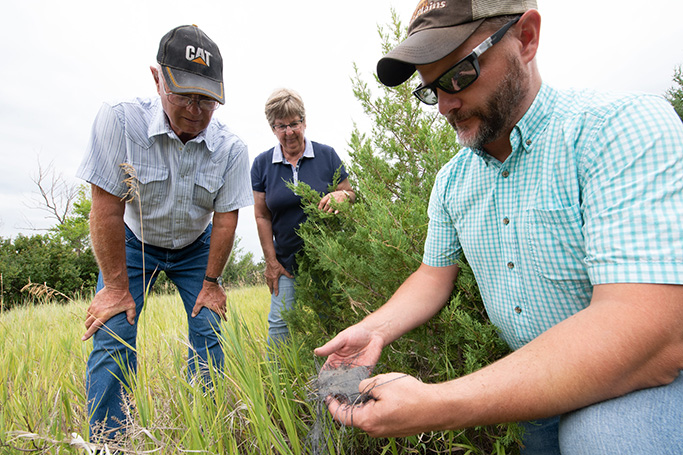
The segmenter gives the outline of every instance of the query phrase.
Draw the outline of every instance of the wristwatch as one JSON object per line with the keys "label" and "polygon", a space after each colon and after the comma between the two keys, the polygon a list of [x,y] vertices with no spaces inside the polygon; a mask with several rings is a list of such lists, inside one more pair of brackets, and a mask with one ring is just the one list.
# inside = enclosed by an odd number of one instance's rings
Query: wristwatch
{"label": "wristwatch", "polygon": [[217,277],[211,277],[207,275],[205,275],[204,280],[213,283],[218,284],[222,286],[223,282],[222,278],[221,276]]}

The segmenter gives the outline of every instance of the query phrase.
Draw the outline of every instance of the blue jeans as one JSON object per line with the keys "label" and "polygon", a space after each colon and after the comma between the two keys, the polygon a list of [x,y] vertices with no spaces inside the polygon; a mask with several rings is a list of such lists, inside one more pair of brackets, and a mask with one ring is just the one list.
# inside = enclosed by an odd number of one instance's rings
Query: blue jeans
{"label": "blue jeans", "polygon": [[531,423],[527,422],[522,423],[526,430],[524,438],[525,448],[520,452],[524,455],[587,455],[591,454],[608,455],[650,454],[665,455],[683,454],[683,373],[670,385],[636,391],[626,395],[589,406],[560,416]]}
{"label": "blue jeans", "polygon": [[[136,348],[137,324],[144,305],[145,289],[151,289],[159,271],[164,271],[168,277],[177,287],[185,307],[189,326],[188,376],[193,378],[196,373],[196,364],[206,367],[210,355],[213,365],[220,369],[223,364],[223,352],[219,342],[220,332],[220,316],[204,307],[196,317],[192,318],[191,313],[202,286],[208,260],[211,231],[211,224],[197,240],[185,248],[174,250],[145,245],[144,284],[143,277],[142,244],[126,226],[126,257],[130,292],[136,304],[136,316],[134,326],[128,323],[124,312],[109,319],[93,336],[93,348],[87,363],[86,384],[91,433],[96,423],[103,424],[106,434],[111,434],[126,424],[122,396],[137,368]],[[103,288],[102,274],[99,275],[97,291]],[[128,348],[118,337],[133,348]]]}
{"label": "blue jeans", "polygon": [[271,294],[271,304],[268,319],[269,326],[268,333],[268,344],[272,346],[285,341],[289,338],[289,330],[285,322],[282,318],[282,312],[292,310],[295,297],[295,280],[284,275],[280,275],[278,282],[279,289],[278,296]]}

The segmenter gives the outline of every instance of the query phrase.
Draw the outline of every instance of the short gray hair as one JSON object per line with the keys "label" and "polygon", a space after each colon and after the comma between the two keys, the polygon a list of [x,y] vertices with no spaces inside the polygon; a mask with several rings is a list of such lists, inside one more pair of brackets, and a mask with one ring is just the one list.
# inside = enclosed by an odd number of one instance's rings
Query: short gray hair
{"label": "short gray hair", "polygon": [[271,94],[266,102],[265,109],[265,113],[269,125],[273,126],[276,119],[286,119],[292,117],[299,117],[303,120],[305,117],[305,110],[303,101],[300,95],[296,92],[290,89],[283,88],[276,90]]}

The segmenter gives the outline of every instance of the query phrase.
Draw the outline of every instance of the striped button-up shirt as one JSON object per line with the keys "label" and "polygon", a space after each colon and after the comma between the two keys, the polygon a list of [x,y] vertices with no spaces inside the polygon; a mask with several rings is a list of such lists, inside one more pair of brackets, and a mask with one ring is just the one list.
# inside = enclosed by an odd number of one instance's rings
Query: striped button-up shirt
{"label": "striped button-up shirt", "polygon": [[197,239],[210,223],[213,212],[228,212],[253,204],[247,146],[216,119],[212,119],[208,127],[195,138],[183,144],[172,130],[163,111],[160,101],[157,97],[103,105],[95,119],[87,152],[76,175],[116,196],[124,197],[130,189],[125,180],[132,176],[137,188],[132,201],[126,204],[124,221],[140,240],[155,246],[172,249],[183,248]]}
{"label": "striped button-up shirt", "polygon": [[594,284],[610,283],[683,283],[683,124],[668,103],[659,96],[632,94],[617,96],[586,91],[558,91],[543,85],[533,104],[513,130],[510,139],[513,153],[502,163],[479,150],[463,149],[438,173],[429,204],[430,223],[423,259],[424,264],[440,267],[455,264],[463,253],[474,271],[488,314],[508,344],[516,350],[546,330],[590,304]]}

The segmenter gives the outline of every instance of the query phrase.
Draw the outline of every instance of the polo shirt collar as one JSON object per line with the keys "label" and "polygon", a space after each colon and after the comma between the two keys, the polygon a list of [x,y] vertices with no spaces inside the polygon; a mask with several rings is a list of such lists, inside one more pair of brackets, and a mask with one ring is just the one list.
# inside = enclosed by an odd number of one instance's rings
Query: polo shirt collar
{"label": "polo shirt collar", "polygon": [[[285,161],[280,142],[273,148],[272,162],[273,164],[280,163],[285,163]],[[311,142],[305,138],[305,149],[302,158],[315,158],[314,150]]]}

